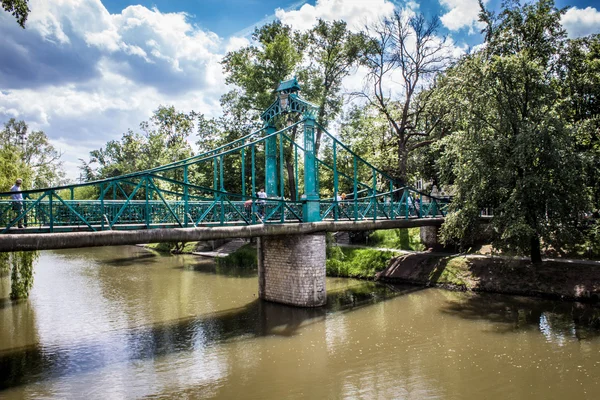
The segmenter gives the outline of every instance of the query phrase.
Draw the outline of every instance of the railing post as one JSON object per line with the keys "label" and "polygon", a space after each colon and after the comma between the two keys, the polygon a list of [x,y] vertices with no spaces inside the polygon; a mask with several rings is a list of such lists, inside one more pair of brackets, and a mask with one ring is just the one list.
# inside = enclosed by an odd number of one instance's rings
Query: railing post
{"label": "railing post", "polygon": [[[265,140],[265,188],[267,197],[276,197],[278,192],[277,183],[277,139],[275,135]],[[266,136],[273,134],[276,130],[275,126],[269,125],[266,129]]]}
{"label": "railing post", "polygon": [[53,202],[53,191],[50,191],[49,198],[49,209],[50,219],[49,226],[51,234],[53,232],[54,224]]}
{"label": "railing post", "polygon": [[189,184],[188,175],[188,164],[183,167],[184,190],[184,226],[188,228],[189,220],[189,193],[188,182]]}
{"label": "railing post", "polygon": [[252,200],[251,213],[251,220],[252,224],[256,224],[255,205],[256,189],[255,180],[256,176],[255,161],[255,146],[253,143],[251,146],[251,196]]}
{"label": "railing post", "polygon": [[376,187],[376,172],[374,168],[372,168],[372,180],[373,188],[372,192],[373,200],[373,205],[374,215],[373,220],[377,220],[378,204],[378,200],[376,196],[377,192]]}
{"label": "railing post", "polygon": [[311,116],[305,120],[304,125],[304,193],[302,197],[303,201],[303,222],[313,222],[321,220],[320,213],[319,194],[317,193],[316,170],[316,158],[314,145],[315,145],[314,139],[315,121]]}
{"label": "railing post", "polygon": [[337,143],[334,139],[333,144],[333,178],[334,192],[333,190],[334,198],[334,220],[337,221],[339,217],[339,209],[340,205],[338,201],[338,182],[337,159]]}
{"label": "railing post", "polygon": [[[246,201],[246,188],[245,157],[245,147],[241,149],[241,170],[242,180],[241,185],[242,201]],[[244,145],[244,142],[242,142],[242,145]]]}
{"label": "railing post", "polygon": [[354,155],[353,158],[353,180],[354,202],[354,220],[357,221],[358,219],[358,206],[357,202],[358,198],[358,189],[357,178],[358,180],[357,173],[358,175],[357,167],[358,169],[356,155]]}
{"label": "railing post", "polygon": [[145,219],[146,229],[150,228],[151,215],[150,217],[151,211],[149,200],[149,184],[148,177],[144,177],[145,183]]}
{"label": "railing post", "polygon": [[104,230],[105,223],[104,200],[104,196],[105,194],[104,189],[104,185],[101,184],[100,187],[100,217],[99,215],[101,222],[101,230]]}
{"label": "railing post", "polygon": [[280,222],[283,223],[285,219],[285,211],[284,188],[284,140],[283,135],[279,135],[279,163],[280,169],[279,167],[280,189],[279,193],[280,195]]}
{"label": "railing post", "polygon": [[394,193],[393,183],[390,179],[390,186],[389,184],[390,190],[389,188],[390,194],[390,198],[389,196],[390,202],[390,219],[394,219]]}

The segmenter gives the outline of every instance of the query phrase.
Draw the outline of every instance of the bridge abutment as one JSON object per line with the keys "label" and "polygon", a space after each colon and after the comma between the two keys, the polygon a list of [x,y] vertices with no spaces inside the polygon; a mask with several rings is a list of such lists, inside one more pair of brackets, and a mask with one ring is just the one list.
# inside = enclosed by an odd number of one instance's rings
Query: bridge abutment
{"label": "bridge abutment", "polygon": [[315,234],[293,235],[286,235],[271,237],[260,237],[258,247],[259,297],[265,300],[303,307],[316,307],[325,305],[327,299],[325,282],[326,242],[324,232]]}

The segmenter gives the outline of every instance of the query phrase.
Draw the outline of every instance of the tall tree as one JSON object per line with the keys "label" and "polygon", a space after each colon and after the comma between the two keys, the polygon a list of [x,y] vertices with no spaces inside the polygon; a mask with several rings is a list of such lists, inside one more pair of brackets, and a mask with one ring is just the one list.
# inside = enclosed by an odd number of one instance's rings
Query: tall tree
{"label": "tall tree", "polygon": [[[0,186],[2,191],[8,191],[18,177],[23,179],[22,190],[58,185],[64,176],[60,154],[50,143],[44,132],[40,131],[29,132],[29,127],[25,121],[18,121],[13,118],[8,121],[0,132]],[[0,276],[9,274],[11,282],[11,289],[10,298],[15,299],[27,298],[33,283],[33,265],[38,256],[38,251],[22,252],[0,253]]]}
{"label": "tall tree", "polygon": [[60,159],[61,153],[50,143],[48,138],[43,131],[33,131],[29,132],[29,128],[25,121],[21,121],[11,118],[8,122],[4,124],[4,129],[0,133],[0,141],[3,143],[2,148],[6,151],[15,154],[10,158],[15,158],[19,161],[14,161],[15,173],[8,176],[12,180],[18,176],[26,177],[24,184],[26,188],[55,186],[61,183],[64,177],[64,172],[62,162]]}
{"label": "tall tree", "polygon": [[[444,38],[436,36],[440,25],[438,18],[427,20],[422,14],[410,15],[396,11],[393,16],[367,27],[367,33],[372,39],[373,51],[369,52],[363,60],[369,71],[367,76],[365,89],[357,95],[363,98],[384,116],[394,137],[393,144],[397,150],[395,176],[406,183],[407,177],[407,165],[410,153],[418,148],[430,145],[434,140],[432,135],[435,131],[436,123],[431,123],[423,118],[424,111],[428,103],[428,96],[417,96],[434,76],[443,70],[450,60],[450,55]],[[394,93],[393,89],[397,87],[396,80],[400,80],[401,93]]]}
{"label": "tall tree", "polygon": [[[370,42],[363,33],[353,33],[347,29],[347,24],[343,21],[329,22],[319,19],[316,25],[304,35],[307,45],[307,54],[309,67],[300,74],[306,84],[304,88],[305,96],[315,102],[319,109],[316,121],[326,128],[330,122],[338,116],[342,109],[343,101],[342,92],[342,80],[352,73],[362,57],[369,52]],[[315,141],[315,150],[318,154],[322,133],[321,129],[317,129]]]}
{"label": "tall tree", "polygon": [[467,241],[475,234],[481,208],[492,207],[494,212],[492,221],[493,245],[500,249],[528,252],[533,263],[541,262],[541,243],[559,249],[567,243],[574,242],[579,234],[578,226],[580,213],[587,209],[587,193],[583,176],[583,161],[575,146],[575,130],[561,114],[557,59],[566,37],[559,20],[564,11],[555,8],[552,0],[540,0],[523,6],[516,2],[508,3],[497,18],[482,7],[483,20],[487,23],[485,48],[461,60],[447,75],[439,89],[442,97],[453,103],[460,115],[457,131],[443,140],[444,149],[440,168],[446,183],[454,183],[456,190],[451,212],[442,229],[444,239],[460,238]]}
{"label": "tall tree", "polygon": [[[198,114],[193,111],[186,113],[178,111],[172,106],[168,107],[160,106],[148,121],[140,123],[140,132],[135,132],[131,129],[123,135],[121,139],[109,141],[104,148],[93,150],[90,154],[89,162],[81,160],[82,164],[81,169],[86,176],[86,180],[92,180],[117,176],[148,169],[183,159],[191,156],[192,150],[187,138],[194,132],[195,124]],[[171,171],[172,177],[179,180],[183,179],[181,170]]]}

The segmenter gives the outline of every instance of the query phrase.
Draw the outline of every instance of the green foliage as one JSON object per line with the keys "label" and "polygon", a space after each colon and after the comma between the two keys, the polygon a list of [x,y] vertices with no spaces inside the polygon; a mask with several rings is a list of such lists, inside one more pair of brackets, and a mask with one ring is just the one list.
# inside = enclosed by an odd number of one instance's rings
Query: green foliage
{"label": "green foliage", "polygon": [[10,271],[11,289],[10,298],[14,300],[27,298],[33,284],[33,265],[39,256],[39,252],[34,251],[30,252],[0,253],[0,276],[5,275]]}
{"label": "green foliage", "polygon": [[159,252],[162,253],[168,253],[170,254],[175,246],[175,244],[170,242],[161,242],[159,243],[151,243],[146,245],[146,247]]}
{"label": "green foliage", "polygon": [[220,258],[216,258],[217,265],[227,267],[235,267],[247,269],[252,269],[257,268],[258,264],[257,255],[257,251],[255,247],[250,244],[246,244],[231,254],[225,257]]}
{"label": "green foliage", "polygon": [[420,251],[424,250],[425,246],[421,243],[420,236],[420,228],[406,228],[402,229],[395,229],[374,231],[368,238],[368,246],[387,248],[407,250]]}
{"label": "green foliage", "polygon": [[1,5],[6,12],[10,12],[16,19],[18,24],[23,28],[25,28],[25,23],[29,14],[30,10],[28,4],[29,0],[0,0]]}
{"label": "green foliage", "polygon": [[18,121],[11,117],[0,132],[0,187],[7,191],[18,177],[23,179],[22,189],[26,190],[35,187],[45,187],[59,185],[64,177],[64,173],[60,159],[61,154],[51,145],[44,131],[36,131],[28,132],[28,125],[23,121]]}
{"label": "green foliage", "polygon": [[332,258],[328,258],[326,262],[326,272],[328,276],[349,277],[356,278],[373,279],[376,273],[383,270],[388,266],[389,260],[393,257],[394,253],[386,251],[382,251],[370,249],[341,248],[341,254],[337,251],[330,253]]}
{"label": "green foliage", "polygon": [[[192,156],[192,150],[187,139],[194,131],[196,119],[202,117],[193,111],[187,113],[179,112],[173,107],[159,106],[152,116],[149,121],[143,121],[140,125],[141,132],[135,132],[131,129],[123,135],[120,141],[114,140],[108,142],[104,148],[90,152],[90,160],[87,162],[80,158],[82,164],[80,168],[84,174],[87,181],[112,177],[152,168],[184,159]],[[181,181],[183,180],[183,172],[180,168],[166,173],[165,177]],[[154,182],[162,189],[171,189],[173,185],[165,182]],[[143,189],[137,193],[140,197],[144,195]]]}
{"label": "green foliage", "polygon": [[579,217],[588,207],[584,176],[584,160],[576,150],[575,130],[561,115],[561,97],[557,88],[561,83],[556,76],[558,55],[566,39],[560,23],[562,12],[553,7],[553,1],[542,0],[523,6],[516,4],[504,9],[497,19],[486,13],[489,22],[485,49],[465,57],[439,82],[437,98],[452,103],[458,111],[459,119],[455,121],[456,131],[442,141],[443,152],[438,163],[444,183],[454,184],[456,191],[450,214],[440,233],[446,242],[456,241],[462,244],[472,241],[480,210],[487,207],[494,209],[492,244],[497,248],[508,251],[529,253],[535,263],[541,261],[540,244],[561,248],[580,241]]}

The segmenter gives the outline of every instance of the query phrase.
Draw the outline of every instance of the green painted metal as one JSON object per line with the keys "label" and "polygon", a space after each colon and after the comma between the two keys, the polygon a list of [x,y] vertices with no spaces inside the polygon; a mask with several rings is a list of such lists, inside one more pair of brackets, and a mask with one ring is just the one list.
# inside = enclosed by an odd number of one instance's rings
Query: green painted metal
{"label": "green painted metal", "polygon": [[184,226],[187,227],[189,226],[189,184],[188,165],[183,166],[183,174],[184,184],[185,184],[183,188],[184,192]]}
{"label": "green painted metal", "polygon": [[315,120],[311,118],[306,118],[304,125],[304,193],[302,197],[303,203],[303,222],[314,222],[320,220],[319,203],[319,195],[317,191],[316,172],[316,165],[314,143],[315,145],[314,138]]}
{"label": "green painted metal", "polygon": [[[432,198],[409,187],[394,189],[394,180],[361,158],[315,122],[314,116],[316,108],[300,99],[295,90],[300,87],[292,82],[283,86],[280,92],[287,91],[287,108],[282,107],[281,98],[277,100],[279,108],[268,115],[270,121],[279,113],[291,112],[302,113],[303,119],[278,131],[271,125],[217,148],[186,159],[151,169],[97,181],[22,192],[25,198],[21,211],[14,211],[10,192],[0,193],[0,225],[5,227],[0,233],[26,232],[31,233],[113,229],[117,230],[152,229],[159,227],[242,225],[261,223],[286,223],[309,222],[325,219],[357,221],[367,219],[427,218],[445,214],[448,201]],[[268,199],[263,208],[264,218],[257,218],[257,174],[264,172],[256,166],[257,153],[263,149],[265,158],[265,183]],[[314,151],[314,129],[321,128],[333,148],[333,161],[331,165],[318,158]],[[237,162],[240,154],[242,165],[239,177],[231,177],[228,182],[241,180],[241,193],[226,192],[224,173],[227,161]],[[192,176],[190,167],[200,165],[210,166],[212,162],[213,176],[212,187],[199,186],[190,181]],[[353,173],[349,175],[337,170],[341,152],[352,157]],[[74,200],[77,187],[94,187],[97,197],[89,200]],[[285,175],[294,172],[295,198],[285,199]],[[353,188],[353,198],[341,203],[338,198],[342,185]],[[247,193],[246,170],[247,157],[251,159],[251,192]],[[285,170],[285,155],[288,150],[293,152],[293,169]],[[292,131],[302,127],[302,144],[291,139]],[[326,187],[321,174],[333,173],[333,187]],[[18,230],[14,227],[26,218],[29,226],[26,230]],[[321,192],[333,194],[333,198],[319,198]],[[384,188],[389,181],[389,189],[377,190],[378,181]],[[252,199],[251,207],[246,208],[244,200]],[[302,186],[299,179],[302,172],[304,178]],[[303,160],[297,154],[303,150]],[[68,188],[70,200],[65,199]]]}
{"label": "green painted metal", "polygon": [[246,148],[242,148],[241,151],[241,176],[242,174],[241,180],[242,200],[245,201],[247,197],[246,196],[246,171],[245,152]]}
{"label": "green painted metal", "polygon": [[[279,197],[282,201],[285,198],[284,185],[284,138],[280,136],[279,141],[279,163],[280,169],[279,167],[280,186]],[[280,222],[283,223],[285,216],[285,211],[284,202],[279,202],[280,214]]]}
{"label": "green painted metal", "polygon": [[334,185],[333,192],[333,196],[335,203],[334,216],[334,220],[338,221],[339,213],[339,208],[340,206],[338,202],[338,186],[339,182],[338,181],[337,158],[337,143],[333,142],[333,185]]}
{"label": "green painted metal", "polygon": [[266,130],[268,137],[265,143],[265,190],[268,197],[276,197],[278,193],[277,182],[277,152],[276,154],[277,137],[273,134],[276,130],[274,126],[268,126]]}

